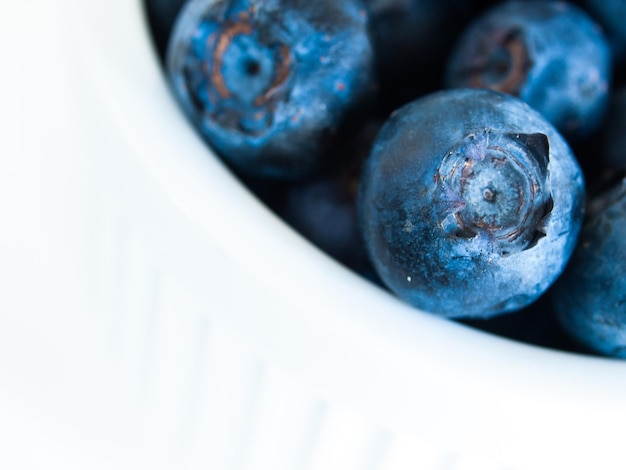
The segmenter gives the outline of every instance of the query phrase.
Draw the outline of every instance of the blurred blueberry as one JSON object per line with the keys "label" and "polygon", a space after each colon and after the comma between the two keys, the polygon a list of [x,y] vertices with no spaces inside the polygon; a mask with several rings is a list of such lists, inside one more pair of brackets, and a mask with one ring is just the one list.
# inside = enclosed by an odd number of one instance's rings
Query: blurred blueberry
{"label": "blurred blueberry", "polygon": [[611,42],[616,59],[623,61],[626,57],[626,0],[585,0],[585,5],[589,10],[592,15],[605,29],[607,35]]}
{"label": "blurred blueberry", "polygon": [[343,121],[373,95],[373,54],[367,32],[366,13],[355,0],[192,0],[184,8],[177,22],[168,50],[167,67],[174,90],[185,110],[205,138],[218,153],[241,171],[258,176],[272,178],[297,178],[318,170]]}
{"label": "blurred blueberry", "polygon": [[579,243],[566,270],[556,284],[552,296],[555,308],[565,329],[574,338],[596,351],[606,355],[626,358],[626,236],[626,180],[622,180],[619,184],[603,195],[593,199],[589,206],[588,216],[582,229]]}
{"label": "blurred blueberry", "polygon": [[607,106],[612,68],[612,57],[608,43],[599,27],[578,7],[561,1],[511,1],[496,6],[477,18],[462,35],[449,59],[446,82],[448,87],[464,87],[487,88],[517,96],[540,112],[566,136],[578,138],[589,135],[600,125]]}
{"label": "blurred blueberry", "polygon": [[360,174],[363,162],[369,153],[375,137],[382,124],[378,121],[370,121],[361,131],[334,152],[336,163],[331,169],[308,180],[291,184],[284,195],[284,203],[278,213],[300,233],[325,252],[351,269],[371,279],[375,279],[375,274],[367,256],[358,226],[356,204]]}
{"label": "blurred blueberry", "polygon": [[369,26],[376,55],[377,69],[381,79],[381,90],[384,95],[384,99],[394,101],[389,105],[401,104],[423,93],[441,88],[445,59],[454,40],[471,8],[469,0],[362,0],[368,12]]}
{"label": "blurred blueberry", "polygon": [[435,56],[441,46],[449,41],[454,31],[451,26],[461,24],[463,17],[471,10],[468,0],[362,0],[368,12],[372,37],[377,56],[377,61],[382,67],[395,66],[399,63],[412,63],[416,65],[424,62]]}
{"label": "blurred blueberry", "polygon": [[435,93],[407,105],[393,114],[383,127],[364,166],[358,202],[360,221],[367,250],[382,281],[401,298],[418,308],[447,317],[486,317],[523,308],[541,295],[561,272],[574,247],[582,219],[584,199],[584,183],[581,171],[567,144],[551,125],[529,106],[515,98],[491,91],[466,89]]}
{"label": "blurred blueberry", "polygon": [[572,143],[574,151],[584,172],[587,185],[587,198],[591,199],[605,192],[607,188],[621,180],[626,174],[626,86],[611,94],[609,105],[604,121],[598,132],[593,134],[590,138]]}
{"label": "blurred blueberry", "polygon": [[604,160],[605,165],[612,169],[617,169],[626,170],[626,87],[611,95],[611,100],[602,135],[602,141]]}

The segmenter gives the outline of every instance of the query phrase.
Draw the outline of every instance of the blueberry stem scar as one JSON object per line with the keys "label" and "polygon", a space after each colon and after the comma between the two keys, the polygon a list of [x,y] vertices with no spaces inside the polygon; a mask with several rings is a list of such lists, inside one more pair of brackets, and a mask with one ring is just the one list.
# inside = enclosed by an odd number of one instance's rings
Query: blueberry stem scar
{"label": "blueberry stem scar", "polygon": [[[470,86],[477,88],[488,88],[505,93],[517,95],[525,81],[532,64],[527,49],[520,31],[514,30],[504,36],[499,43],[497,42],[478,60],[482,60],[479,64],[461,71],[461,75],[466,73],[469,77]],[[491,83],[486,77],[493,76],[501,80]]]}
{"label": "blueberry stem scar", "polygon": [[212,76],[212,81],[222,98],[229,98],[231,95],[226,85],[221,71],[222,67],[222,59],[225,52],[235,36],[242,34],[250,35],[252,32],[251,24],[241,22],[239,23],[235,23],[225,29],[218,39],[213,58],[214,64]]}

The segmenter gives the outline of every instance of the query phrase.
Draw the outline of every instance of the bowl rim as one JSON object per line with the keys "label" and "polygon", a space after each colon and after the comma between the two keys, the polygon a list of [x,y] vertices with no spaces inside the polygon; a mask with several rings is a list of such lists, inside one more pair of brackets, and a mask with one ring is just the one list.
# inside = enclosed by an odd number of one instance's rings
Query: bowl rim
{"label": "bowl rim", "polygon": [[[153,191],[169,203],[177,223],[160,224],[164,232],[156,236],[164,251],[172,251],[172,260],[184,251],[190,260],[193,256],[184,244],[166,244],[173,239],[184,240],[191,231],[217,245],[230,263],[246,269],[247,276],[258,279],[272,304],[263,309],[264,320],[260,323],[257,312],[231,311],[219,320],[229,322],[270,358],[320,396],[331,397],[392,427],[401,427],[443,440],[453,437],[469,447],[483,445],[485,437],[516,436],[522,441],[498,440],[505,450],[523,456],[529,442],[555,452],[570,449],[574,442],[601,442],[605,447],[619,442],[615,411],[626,411],[626,364],[620,361],[547,349],[494,336],[417,311],[370,284],[321,253],[263,206],[217,159],[207,158],[210,153],[173,101],[149,35],[141,1],[114,0],[97,5],[79,0],[65,0],[67,25],[80,40],[77,52],[99,96],[98,105],[107,111],[112,125],[134,151],[112,159],[129,188],[136,178],[150,180]],[[192,286],[191,275],[211,267],[194,265],[187,273],[181,260],[168,266]],[[563,439],[564,423],[575,423],[579,424]],[[253,262],[260,254],[271,254],[271,263]],[[433,410],[429,400],[445,404],[446,410]],[[551,439],[555,433],[560,433],[563,446]],[[148,207],[150,200],[141,200],[142,207]],[[196,244],[200,259],[204,248]],[[284,289],[284,280],[289,279],[289,289]],[[214,224],[216,218],[229,224]],[[415,424],[419,418],[428,424]],[[157,210],[150,217],[160,217]],[[206,306],[212,303],[205,295]]]}

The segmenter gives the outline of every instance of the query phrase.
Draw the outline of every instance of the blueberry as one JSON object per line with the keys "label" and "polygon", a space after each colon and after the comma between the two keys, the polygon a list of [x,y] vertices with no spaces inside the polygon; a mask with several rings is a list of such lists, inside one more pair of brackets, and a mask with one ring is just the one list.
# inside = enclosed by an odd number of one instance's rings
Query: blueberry
{"label": "blueberry", "polygon": [[449,59],[446,82],[448,87],[466,87],[487,88],[517,96],[539,111],[566,136],[579,138],[589,135],[600,125],[607,105],[612,67],[612,58],[609,45],[600,28],[581,10],[573,5],[556,1],[535,2],[513,1],[497,5],[475,20],[463,34]]}
{"label": "blueberry", "polygon": [[626,170],[626,86],[612,95],[608,112],[602,135],[602,140],[604,163],[609,168],[620,170]]}
{"label": "blueberry", "polygon": [[586,0],[585,5],[597,21],[604,27],[611,42],[615,56],[623,61],[626,56],[626,0]]}
{"label": "blueberry", "polygon": [[567,144],[552,126],[535,111],[514,97],[486,90],[466,89],[435,93],[410,103],[393,114],[383,127],[364,166],[358,202],[360,221],[367,250],[382,281],[402,299],[418,308],[447,317],[488,317],[522,308],[538,298],[560,274],[574,247],[581,223],[584,203],[584,183],[581,171]]}
{"label": "blueberry", "polygon": [[626,238],[624,234],[626,230],[626,179],[609,191],[593,199],[589,205],[589,212],[582,229],[579,243],[566,270],[556,284],[551,296],[560,320],[566,331],[583,344],[595,351],[610,356],[626,358]]}
{"label": "blueberry", "polygon": [[326,171],[307,180],[291,184],[284,195],[283,204],[278,213],[300,233],[325,252],[346,266],[370,279],[374,279],[375,275],[367,256],[358,226],[357,219],[356,200],[361,169],[364,160],[369,153],[374,139],[382,124],[378,121],[370,121],[363,129],[333,152],[337,164]]}
{"label": "blueberry", "polygon": [[168,49],[167,68],[175,92],[193,122],[214,149],[223,157],[241,171],[258,176],[272,178],[297,178],[315,171],[323,165],[324,156],[347,116],[371,97],[373,92],[373,54],[367,31],[366,13],[355,0],[192,0],[184,8],[178,20]]}
{"label": "blueberry", "polygon": [[463,20],[471,9],[468,0],[363,0],[369,16],[369,26],[376,55],[377,69],[381,77],[383,91],[393,99],[402,92],[402,96],[398,96],[397,101],[402,101],[407,95],[411,99],[423,92],[440,87],[441,73],[449,49],[456,34],[460,30]]}
{"label": "blueberry", "polygon": [[546,348],[551,348],[580,353],[587,353],[589,352],[564,332],[559,323],[548,296],[544,295],[532,304],[516,312],[500,315],[486,319],[464,319],[459,322],[488,333],[513,340]]}

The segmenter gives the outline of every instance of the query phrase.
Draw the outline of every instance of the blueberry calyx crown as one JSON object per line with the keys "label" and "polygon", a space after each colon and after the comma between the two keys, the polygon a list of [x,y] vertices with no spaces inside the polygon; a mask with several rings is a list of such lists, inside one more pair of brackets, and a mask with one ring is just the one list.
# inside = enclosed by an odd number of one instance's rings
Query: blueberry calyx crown
{"label": "blueberry calyx crown", "polygon": [[495,251],[502,255],[509,255],[530,248],[545,235],[545,223],[552,209],[552,198],[548,188],[549,142],[544,134],[524,134],[496,133],[487,129],[479,134],[469,134],[446,153],[435,176],[440,201],[438,205],[440,225],[445,232],[458,239],[467,239],[482,235],[491,240]]}
{"label": "blueberry calyx crown", "polygon": [[258,13],[254,2],[235,2],[223,12],[216,12],[222,5],[218,2],[206,14],[191,47],[185,75],[188,82],[192,101],[198,113],[209,116],[225,128],[230,128],[249,135],[260,135],[271,128],[273,121],[273,112],[277,102],[288,92],[288,84],[293,64],[291,49],[269,32],[267,25],[254,21]]}

